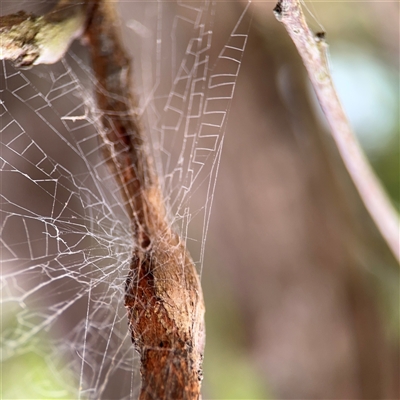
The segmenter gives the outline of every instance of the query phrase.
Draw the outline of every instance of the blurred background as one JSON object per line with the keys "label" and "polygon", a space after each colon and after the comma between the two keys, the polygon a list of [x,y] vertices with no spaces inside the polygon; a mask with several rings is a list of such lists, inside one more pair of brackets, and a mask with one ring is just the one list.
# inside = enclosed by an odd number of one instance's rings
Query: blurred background
{"label": "blurred background", "polygon": [[[333,399],[387,399],[399,398],[399,268],[377,235],[344,172],[317,104],[301,61],[283,26],[276,21],[272,12],[274,2],[256,2],[252,4],[253,22],[231,111],[211,220],[203,279],[207,308],[207,350],[205,360],[205,397],[214,398]],[[326,31],[333,78],[349,119],[365,151],[398,210],[399,200],[399,4],[394,2],[330,2],[305,2],[307,19],[314,32]],[[227,3],[226,7],[238,8],[237,4]]]}
{"label": "blurred background", "polygon": [[[227,125],[208,232],[202,280],[206,304],[207,342],[204,365],[203,399],[399,399],[399,267],[368,215],[340,160],[300,59],[284,28],[273,16],[274,2],[254,1],[243,18],[251,20],[250,29]],[[400,205],[399,158],[399,4],[395,2],[305,2],[307,18],[313,30],[326,32],[333,78],[350,121],[370,161],[396,208]],[[3,380],[10,389],[4,389],[3,398],[27,398],[27,392],[15,390],[19,377],[27,369],[41,385],[46,381],[48,398],[68,397],[56,382],[49,379],[48,367],[39,357],[7,361],[2,373]],[[217,17],[213,26],[214,58],[226,41],[247,4],[245,2],[217,2]],[[134,54],[135,72],[146,63]],[[174,15],[174,3],[165,3],[166,15]],[[202,228],[194,226],[192,236],[196,237]],[[77,46],[75,50],[84,59],[84,51]],[[121,5],[125,11],[130,7],[131,1]]]}

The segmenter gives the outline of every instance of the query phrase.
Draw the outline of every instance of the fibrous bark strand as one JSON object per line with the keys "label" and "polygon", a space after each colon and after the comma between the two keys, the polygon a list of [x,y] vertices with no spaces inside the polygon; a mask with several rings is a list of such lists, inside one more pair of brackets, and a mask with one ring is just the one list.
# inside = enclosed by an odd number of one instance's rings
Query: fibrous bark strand
{"label": "fibrous bark strand", "polygon": [[142,386],[140,399],[200,399],[201,372],[204,344],[204,307],[199,279],[193,263],[181,239],[171,228],[167,221],[160,189],[145,149],[137,116],[133,114],[133,104],[129,88],[129,61],[123,49],[116,29],[113,5],[106,1],[100,1],[95,9],[87,33],[89,39],[93,66],[97,78],[96,93],[101,120],[100,130],[106,147],[106,158],[120,185],[132,223],[135,248],[126,285],[125,303],[133,342],[141,357]]}

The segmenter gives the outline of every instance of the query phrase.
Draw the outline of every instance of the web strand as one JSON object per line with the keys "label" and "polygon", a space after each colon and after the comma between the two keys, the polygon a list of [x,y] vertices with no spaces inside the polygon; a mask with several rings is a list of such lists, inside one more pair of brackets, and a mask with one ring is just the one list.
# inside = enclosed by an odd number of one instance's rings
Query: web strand
{"label": "web strand", "polygon": [[[40,66],[30,71],[19,71],[4,61],[1,66],[1,183],[1,218],[2,306],[11,321],[2,333],[2,359],[11,361],[21,354],[38,354],[70,392],[62,391],[55,397],[108,398],[111,392],[119,398],[136,398],[138,388],[138,360],[132,348],[124,304],[124,285],[138,241],[134,239],[134,228],[126,199],[116,181],[117,172],[110,173],[103,156],[107,146],[97,139],[102,114],[96,106],[91,91],[100,87],[78,47],[55,66]],[[240,21],[219,56],[212,58],[213,19],[216,13],[214,4],[204,2],[196,6],[184,2],[178,4],[178,15],[169,23],[164,21],[166,5],[146,4],[147,19],[142,20],[152,33],[155,72],[145,92],[145,102],[132,107],[142,119],[144,125],[151,134],[151,152],[159,179],[158,183],[166,202],[165,229],[159,237],[160,245],[166,242],[168,234],[184,252],[187,245],[193,246],[192,257],[195,264],[201,271],[208,222],[226,125],[226,119],[247,37],[248,26]],[[169,52],[168,43],[158,41],[166,36],[164,32],[172,32],[173,47],[172,80],[162,74],[165,51]],[[187,37],[186,51],[178,50],[178,42]],[[201,233],[194,234],[192,227],[200,221]],[[135,273],[130,277],[139,282],[145,278]],[[146,114],[156,116],[145,123]],[[189,29],[190,35],[183,35],[183,29]],[[160,342],[153,349],[160,353]],[[173,231],[180,232],[181,239],[174,235]]]}

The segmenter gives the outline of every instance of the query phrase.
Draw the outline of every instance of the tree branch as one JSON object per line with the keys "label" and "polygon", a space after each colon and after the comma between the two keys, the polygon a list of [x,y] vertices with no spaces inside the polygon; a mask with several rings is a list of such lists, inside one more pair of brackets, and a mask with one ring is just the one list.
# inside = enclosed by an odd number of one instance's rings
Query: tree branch
{"label": "tree branch", "polygon": [[0,54],[2,59],[12,60],[18,66],[30,67],[35,64],[56,62],[64,55],[73,39],[85,32],[88,40],[94,74],[97,80],[95,91],[98,111],[100,115],[98,130],[105,147],[105,158],[119,185],[132,225],[134,251],[125,286],[125,301],[132,340],[141,357],[142,385],[140,399],[183,399],[188,400],[199,399],[202,376],[201,369],[205,338],[203,298],[198,274],[182,240],[171,228],[164,209],[163,199],[153,167],[145,149],[145,142],[137,115],[133,112],[134,104],[130,88],[130,62],[122,46],[114,6],[110,0],[61,0],[51,12],[41,17],[21,12],[0,18]]}
{"label": "tree branch", "polygon": [[326,43],[320,35],[315,36],[308,27],[298,0],[279,0],[274,10],[276,18],[283,23],[289,35],[293,41],[304,63],[322,109],[330,126],[332,135],[345,165],[356,187],[365,206],[392,252],[398,261],[400,261],[399,226],[399,220],[398,215],[387,196],[369,164],[360,146],[351,129],[335,90],[329,70],[326,57]]}
{"label": "tree branch", "polygon": [[125,305],[127,309],[132,339],[141,357],[142,389],[139,399],[196,399],[200,398],[201,368],[204,345],[204,306],[198,275],[183,242],[171,229],[166,219],[162,197],[152,166],[146,153],[137,116],[132,113],[132,101],[129,88],[129,62],[117,33],[115,13],[111,1],[99,1],[87,31],[91,51],[93,68],[98,81],[96,93],[102,126],[99,130],[107,149],[106,158],[118,181],[127,205],[127,209],[132,221],[135,245],[130,272],[126,282]]}

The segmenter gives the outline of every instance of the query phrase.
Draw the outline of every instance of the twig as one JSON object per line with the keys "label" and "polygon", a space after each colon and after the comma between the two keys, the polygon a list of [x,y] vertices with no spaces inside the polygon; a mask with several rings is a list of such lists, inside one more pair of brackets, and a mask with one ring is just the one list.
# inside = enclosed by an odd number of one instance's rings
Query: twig
{"label": "twig", "polygon": [[[204,317],[204,305],[198,274],[182,240],[171,228],[166,218],[162,196],[152,165],[146,152],[138,117],[133,112],[133,101],[130,88],[130,62],[121,44],[114,7],[110,0],[97,0],[87,1],[61,0],[53,11],[41,17],[20,13],[0,18],[0,43],[1,57],[13,60],[18,66],[29,66],[41,63],[56,62],[64,54],[72,40],[84,30],[85,25],[94,74],[97,80],[95,89],[98,109],[100,116],[98,130],[105,147],[105,158],[117,180],[132,224],[134,251],[125,288],[125,300],[132,340],[141,357],[142,388],[139,399],[199,399],[202,374],[201,367],[205,340]],[[57,43],[64,51],[54,48],[49,32],[58,32],[61,27],[68,27],[64,35],[57,36]]]}
{"label": "twig", "polygon": [[332,135],[346,167],[367,209],[387,244],[398,261],[400,261],[399,222],[397,213],[387,197],[379,181],[372,170],[351,129],[335,90],[326,59],[326,44],[321,35],[313,35],[307,25],[300,5],[299,0],[279,0],[274,10],[276,18],[283,23],[292,40],[296,46],[306,68],[322,109],[330,126]]}
{"label": "twig", "polygon": [[12,60],[17,67],[30,67],[33,65],[55,63],[64,56],[73,40],[78,37],[83,33],[85,25],[88,3],[75,0],[60,0],[52,11],[43,16],[38,17],[32,14],[28,14],[22,11],[15,14],[0,17],[0,59]]}

